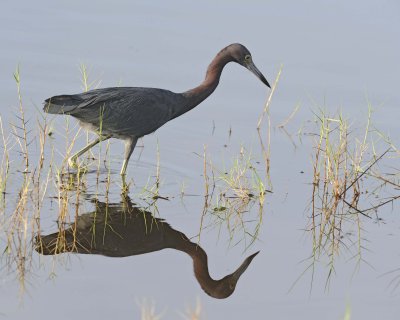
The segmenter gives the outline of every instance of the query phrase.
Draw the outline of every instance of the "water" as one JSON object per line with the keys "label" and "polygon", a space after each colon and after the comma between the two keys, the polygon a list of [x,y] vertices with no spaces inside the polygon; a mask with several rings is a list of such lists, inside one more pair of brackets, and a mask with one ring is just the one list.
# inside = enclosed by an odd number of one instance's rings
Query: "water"
{"label": "water", "polygon": [[[374,107],[373,123],[383,133],[389,135],[395,145],[399,145],[397,80],[399,72],[399,5],[393,1],[319,4],[309,1],[299,3],[277,2],[204,2],[196,4],[181,1],[146,4],[129,1],[85,3],[73,1],[54,4],[46,1],[39,5],[26,2],[3,2],[0,21],[1,113],[6,135],[11,131],[9,123],[15,123],[18,103],[12,74],[20,64],[22,94],[29,126],[34,127],[44,99],[55,94],[81,92],[79,64],[84,62],[91,72],[90,80],[101,79],[101,87],[120,85],[160,87],[180,92],[192,87],[202,80],[208,63],[221,48],[232,42],[240,42],[248,47],[257,66],[272,84],[281,63],[284,69],[271,106],[271,178],[273,193],[266,193],[259,239],[247,250],[244,242],[241,230],[234,233],[232,242],[224,224],[220,230],[213,220],[206,220],[207,227],[201,234],[200,245],[208,253],[210,276],[219,278],[235,270],[248,254],[261,251],[240,280],[233,295],[225,300],[216,300],[204,294],[194,277],[190,257],[173,249],[124,258],[83,255],[60,255],[55,260],[32,253],[32,267],[26,277],[26,292],[21,301],[18,295],[19,285],[16,275],[2,266],[0,294],[0,313],[11,319],[57,317],[61,319],[86,316],[101,318],[140,318],[140,301],[153,301],[158,312],[165,311],[163,319],[176,319],[188,306],[195,307],[198,298],[204,318],[342,319],[347,304],[351,309],[352,319],[399,319],[398,292],[389,283],[398,273],[384,276],[385,272],[398,268],[400,262],[398,249],[399,225],[396,202],[379,210],[381,220],[361,218],[366,249],[362,251],[364,261],[358,270],[353,254],[358,250],[341,250],[327,291],[325,287],[328,270],[326,257],[317,266],[311,290],[311,272],[307,273],[290,289],[308,265],[312,247],[311,234],[304,231],[309,221],[313,175],[312,168],[313,142],[311,134],[319,131],[312,121],[315,113],[321,105],[332,114],[340,108],[356,129],[364,126],[367,118],[367,98]],[[193,241],[197,240],[204,203],[203,150],[206,145],[207,156],[219,168],[228,168],[243,146],[252,156],[253,166],[264,176],[264,163],[255,127],[268,93],[263,84],[240,66],[231,64],[224,69],[220,85],[214,94],[197,108],[168,124],[143,140],[144,146],[134,150],[127,176],[135,182],[130,191],[132,200],[146,207],[149,197],[141,191],[147,183],[152,187],[156,173],[158,144],[160,161],[161,196],[170,197],[169,201],[158,199],[156,214]],[[42,233],[55,232],[58,208],[56,180],[51,178],[40,212]],[[119,176],[123,147],[119,141],[111,141],[110,156],[105,155],[105,143],[101,148],[101,156],[111,160],[111,183],[109,198],[111,202],[120,201]],[[53,135],[46,150],[46,161],[50,161],[51,145],[55,149],[53,163],[59,167],[65,153],[65,118],[51,116]],[[11,152],[12,161],[5,212],[13,211],[23,175],[16,170],[23,167],[17,144]],[[79,214],[89,212],[94,206],[84,198],[87,194],[105,200],[105,183],[96,183],[96,161],[84,179],[87,187],[80,198]],[[286,127],[296,146],[277,126],[288,117],[298,103],[301,108]],[[256,200],[246,217],[250,220],[258,218],[258,205]],[[30,146],[32,161],[37,162],[38,146],[37,141]],[[381,169],[395,173],[396,158]],[[81,134],[73,150],[85,145],[85,137]],[[71,199],[69,211],[73,222],[75,201]],[[108,171],[101,166],[100,182],[107,177]],[[384,145],[375,138],[378,153],[383,152]],[[266,137],[267,127],[265,122],[262,133]],[[355,225],[348,228],[355,233],[357,229]],[[368,200],[360,206],[369,207]]]}

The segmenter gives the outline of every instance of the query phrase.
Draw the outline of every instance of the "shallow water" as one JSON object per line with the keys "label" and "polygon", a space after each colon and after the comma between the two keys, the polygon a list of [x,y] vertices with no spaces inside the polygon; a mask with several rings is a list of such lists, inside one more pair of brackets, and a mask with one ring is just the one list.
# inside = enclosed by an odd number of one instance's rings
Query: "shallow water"
{"label": "shallow water", "polygon": [[[208,255],[210,273],[213,278],[220,278],[234,271],[247,256],[256,251],[261,251],[240,279],[233,295],[225,300],[215,300],[204,293],[195,279],[190,258],[174,249],[123,258],[70,254],[59,255],[55,258],[40,256],[34,251],[25,280],[25,294],[19,297],[20,284],[14,263],[8,270],[6,253],[1,261],[0,313],[11,319],[54,317],[61,319],[86,316],[101,318],[140,318],[140,301],[154,301],[156,312],[164,312],[162,319],[175,319],[189,306],[194,309],[198,298],[204,318],[341,319],[348,304],[353,319],[399,319],[398,290],[390,283],[400,273],[384,274],[400,266],[398,244],[399,232],[398,203],[384,206],[370,219],[361,217],[364,261],[357,267],[354,247],[342,248],[335,261],[335,272],[326,288],[329,260],[325,255],[316,265],[313,282],[309,270],[296,282],[308,265],[312,247],[311,233],[304,231],[309,222],[313,176],[312,163],[315,146],[312,134],[319,133],[313,120],[321,107],[331,114],[340,109],[356,131],[364,127],[368,116],[368,99],[374,108],[373,125],[383,133],[389,135],[394,145],[399,145],[398,108],[400,97],[397,89],[400,22],[398,4],[390,1],[329,4],[267,2],[256,1],[245,4],[225,1],[196,4],[184,2],[140,4],[131,1],[84,3],[72,1],[55,4],[47,1],[39,5],[24,1],[4,3],[0,15],[0,54],[1,116],[7,137],[11,131],[10,123],[17,123],[18,103],[13,72],[20,65],[23,103],[29,128],[37,128],[36,119],[42,117],[41,104],[45,98],[57,94],[78,92],[82,90],[78,65],[83,62],[89,67],[91,80],[101,80],[101,87],[120,85],[160,87],[180,92],[192,87],[202,80],[208,63],[221,48],[232,42],[241,42],[249,48],[257,66],[272,84],[282,62],[283,72],[271,104],[271,163],[270,174],[272,193],[267,193],[262,212],[262,223],[258,238],[249,248],[251,237],[245,237],[241,228],[230,234],[225,223],[219,224],[214,211],[217,199],[212,198],[199,240],[198,235],[204,210],[204,145],[209,160],[222,171],[229,169],[243,146],[256,170],[265,181],[264,162],[256,128],[257,122],[269,92],[255,77],[238,65],[227,65],[219,86],[212,96],[198,107],[143,139],[133,154],[128,170],[128,181],[134,181],[129,194],[133,202],[151,210],[204,249]],[[93,204],[86,200],[88,196],[113,203],[120,201],[120,170],[123,148],[121,141],[112,140],[107,155],[105,143],[93,151],[95,158],[107,159],[107,168],[101,162],[99,180],[97,176],[98,161],[94,161],[83,179],[85,187],[77,198],[75,189],[69,192],[68,212],[71,223],[75,220],[75,209],[80,214],[93,210]],[[47,143],[44,173],[48,171],[51,161],[54,165],[40,210],[41,231],[46,234],[57,231],[56,220],[60,210],[55,169],[61,166],[66,149],[65,128],[67,124],[63,117],[48,117],[53,133]],[[23,163],[18,144],[10,151],[11,161],[4,212],[9,215],[15,210],[19,189],[23,180]],[[152,196],[142,188],[154,186],[157,169],[157,152],[160,164],[160,195],[170,200],[157,199],[156,206],[148,206]],[[244,215],[249,230],[254,230],[259,217],[259,203],[255,198]],[[379,167],[385,173],[396,173],[396,156],[392,153]],[[301,109],[285,127],[291,138],[278,127],[290,114],[298,103]],[[38,160],[39,145],[36,139],[29,147],[33,168]],[[349,224],[348,231],[346,245],[356,240],[357,226]],[[377,196],[397,195],[398,189],[376,191]],[[376,151],[380,155],[386,146],[374,136]],[[83,146],[87,139],[83,133],[78,138],[73,150]],[[265,121],[261,133],[266,144],[268,127]],[[369,207],[374,198],[367,198],[360,207]],[[110,171],[111,182],[108,194],[106,180]],[[7,233],[1,228],[2,248]],[[27,211],[35,212],[35,207],[30,203]]]}

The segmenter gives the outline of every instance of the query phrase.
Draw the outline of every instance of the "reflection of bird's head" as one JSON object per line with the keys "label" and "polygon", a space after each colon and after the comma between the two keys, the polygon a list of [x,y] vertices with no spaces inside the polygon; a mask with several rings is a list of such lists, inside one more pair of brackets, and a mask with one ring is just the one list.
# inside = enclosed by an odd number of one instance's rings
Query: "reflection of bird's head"
{"label": "reflection of bird's head", "polygon": [[245,259],[241,265],[236,271],[231,274],[226,276],[220,280],[217,281],[218,284],[212,289],[206,288],[203,287],[203,290],[209,295],[215,298],[222,299],[229,297],[234,291],[237,283],[241,275],[243,274],[259,251],[258,251]]}

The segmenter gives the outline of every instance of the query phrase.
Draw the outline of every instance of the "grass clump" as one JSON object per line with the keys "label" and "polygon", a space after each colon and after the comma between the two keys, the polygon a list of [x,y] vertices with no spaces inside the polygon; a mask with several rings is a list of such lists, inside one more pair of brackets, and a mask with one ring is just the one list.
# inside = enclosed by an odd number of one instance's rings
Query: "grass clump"
{"label": "grass clump", "polygon": [[[246,249],[257,239],[262,222],[263,210],[266,194],[272,192],[266,188],[267,183],[261,179],[257,169],[256,163],[249,152],[243,147],[241,147],[239,154],[232,159],[231,165],[227,168],[219,169],[206,154],[206,149],[204,152],[204,170],[205,200],[200,229],[200,233],[205,228],[212,227],[225,228],[230,235],[229,242],[235,245],[240,242],[244,241]],[[206,226],[203,219],[207,217],[211,221]],[[260,210],[250,210],[257,204]],[[239,234],[243,235],[238,237]]]}
{"label": "grass clump", "polygon": [[341,114],[330,116],[321,110],[317,115],[315,123],[318,127],[318,132],[314,135],[314,152],[312,158],[313,175],[309,225],[305,229],[311,233],[312,243],[311,263],[308,267],[314,276],[316,264],[321,261],[328,266],[325,288],[329,286],[330,280],[335,271],[336,258],[344,251],[350,253],[350,259],[356,261],[356,270],[360,265],[361,261],[368,264],[363,254],[366,249],[366,240],[363,234],[365,221],[378,218],[378,209],[399,197],[389,193],[387,186],[394,190],[387,182],[385,175],[380,172],[379,168],[387,163],[389,154],[393,152],[393,148],[371,124],[372,108],[369,108],[366,126],[363,131],[358,130]]}

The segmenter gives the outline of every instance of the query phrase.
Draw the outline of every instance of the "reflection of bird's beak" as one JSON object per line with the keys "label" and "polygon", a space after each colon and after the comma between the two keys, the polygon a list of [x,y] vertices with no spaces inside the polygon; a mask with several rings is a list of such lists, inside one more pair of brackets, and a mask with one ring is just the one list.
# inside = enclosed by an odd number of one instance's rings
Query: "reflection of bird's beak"
{"label": "reflection of bird's beak", "polygon": [[254,64],[253,62],[249,62],[245,67],[258,77],[262,82],[270,88],[272,87],[270,85],[264,76],[258,69]]}
{"label": "reflection of bird's beak", "polygon": [[236,281],[237,282],[240,277],[245,271],[247,269],[251,262],[254,258],[259,252],[259,251],[255,253],[246,258],[242,264],[232,275],[232,276]]}

